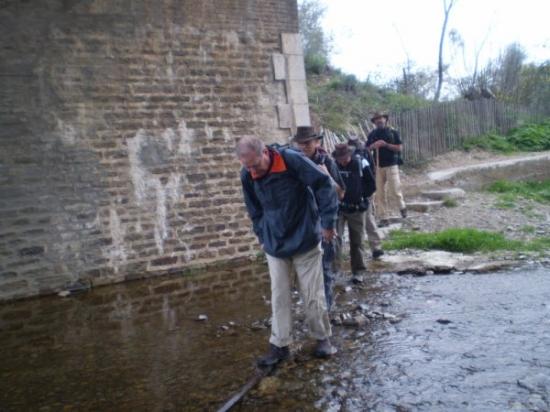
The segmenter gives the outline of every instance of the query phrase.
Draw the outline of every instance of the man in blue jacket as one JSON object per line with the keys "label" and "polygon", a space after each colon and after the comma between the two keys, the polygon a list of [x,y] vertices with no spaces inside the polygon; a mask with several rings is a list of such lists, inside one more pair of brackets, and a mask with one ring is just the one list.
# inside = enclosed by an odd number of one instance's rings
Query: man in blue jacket
{"label": "man in blue jacket", "polygon": [[271,279],[272,324],[269,352],[257,362],[262,366],[273,365],[289,357],[288,347],[292,340],[291,288],[292,284],[292,273],[296,274],[306,313],[306,321],[310,334],[317,342],[314,354],[318,357],[328,357],[336,351],[330,342],[331,330],[325,297],[323,279],[321,237],[326,241],[332,241],[335,237],[335,227],[337,211],[337,197],[329,177],[301,153],[287,149],[278,150],[268,147],[259,138],[245,137],[237,143],[237,155],[242,165],[241,178],[245,203],[253,225],[253,229],[266,255]]}

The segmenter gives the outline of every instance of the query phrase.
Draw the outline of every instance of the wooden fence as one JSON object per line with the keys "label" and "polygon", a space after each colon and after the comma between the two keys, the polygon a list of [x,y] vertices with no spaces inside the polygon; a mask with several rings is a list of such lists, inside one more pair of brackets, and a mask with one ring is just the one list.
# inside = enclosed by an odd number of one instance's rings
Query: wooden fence
{"label": "wooden fence", "polygon": [[[481,135],[492,132],[504,133],[521,124],[527,122],[539,121],[549,115],[548,110],[528,110],[517,105],[494,100],[483,99],[474,101],[466,100],[440,103],[424,108],[390,114],[390,125],[398,129],[403,141],[403,156],[406,161],[413,163],[424,160],[460,147],[467,138]],[[324,143],[327,150],[332,151],[335,144],[347,141],[348,137],[353,134],[364,140],[373,126],[370,120],[366,119],[346,133],[342,134],[337,134],[325,129],[324,133],[326,137]]]}

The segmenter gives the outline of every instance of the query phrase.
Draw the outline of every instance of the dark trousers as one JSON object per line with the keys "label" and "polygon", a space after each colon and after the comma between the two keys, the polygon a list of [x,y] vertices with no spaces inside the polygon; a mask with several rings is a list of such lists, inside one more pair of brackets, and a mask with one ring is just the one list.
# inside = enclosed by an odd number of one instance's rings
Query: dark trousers
{"label": "dark trousers", "polygon": [[335,257],[335,252],[334,241],[328,242],[322,241],[323,252],[323,256],[322,261],[324,284],[327,307],[330,311],[333,301],[333,290],[332,292],[333,284],[333,264]]}

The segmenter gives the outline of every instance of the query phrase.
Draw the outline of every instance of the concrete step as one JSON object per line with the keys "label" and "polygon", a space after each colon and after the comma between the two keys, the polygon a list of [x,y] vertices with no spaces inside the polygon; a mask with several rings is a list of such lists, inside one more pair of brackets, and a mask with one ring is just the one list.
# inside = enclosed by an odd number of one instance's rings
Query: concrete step
{"label": "concrete step", "polygon": [[463,189],[459,188],[449,188],[447,189],[441,189],[435,190],[425,191],[421,193],[423,197],[434,200],[455,199],[461,199],[465,197],[466,193]]}
{"label": "concrete step", "polygon": [[407,202],[407,209],[413,211],[417,212],[424,213],[430,212],[438,209],[442,207],[444,202],[441,200],[436,201],[425,201]]}

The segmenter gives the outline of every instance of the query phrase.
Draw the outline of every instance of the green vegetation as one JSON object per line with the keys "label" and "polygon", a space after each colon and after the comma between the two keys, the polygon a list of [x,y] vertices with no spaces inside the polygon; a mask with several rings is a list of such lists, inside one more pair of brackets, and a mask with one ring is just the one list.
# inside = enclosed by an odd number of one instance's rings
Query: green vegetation
{"label": "green vegetation", "polygon": [[[313,112],[317,114],[325,127],[338,132],[348,130],[350,126],[359,124],[370,117],[373,111],[380,109],[399,111],[427,106],[431,103],[422,97],[402,94],[388,87],[378,86],[368,80],[360,81],[353,75],[345,74],[339,70],[327,68],[318,75],[318,66],[311,67],[311,62],[308,66],[308,87],[309,101]],[[315,61],[316,57],[311,59]]]}
{"label": "green vegetation", "polygon": [[479,252],[488,252],[500,250],[523,251],[542,251],[547,250],[550,246],[550,237],[538,238],[529,242],[508,239],[501,233],[464,228],[453,228],[433,233],[424,233],[401,231],[397,231],[391,232],[389,241],[384,242],[384,247],[389,250],[409,249],[432,250],[442,250],[452,252],[468,253]]}
{"label": "green vegetation", "polygon": [[501,180],[493,183],[486,189],[490,192],[499,194],[499,203],[511,205],[513,206],[516,200],[520,198],[532,200],[542,203],[550,203],[550,178],[549,180],[539,181],[507,181]]}
{"label": "green vegetation", "polygon": [[525,225],[520,229],[523,233],[530,234],[534,234],[536,229],[535,228],[534,226],[529,225]]}
{"label": "green vegetation", "polygon": [[538,151],[550,150],[550,119],[547,119],[542,122],[537,124],[529,124],[510,130],[505,136],[493,133],[467,139],[464,143],[464,150],[470,150],[476,148],[487,150],[495,152],[508,153],[523,151],[531,152]]}
{"label": "green vegetation", "polygon": [[443,200],[443,206],[449,208],[457,207],[458,205],[458,203],[456,199],[448,197]]}

